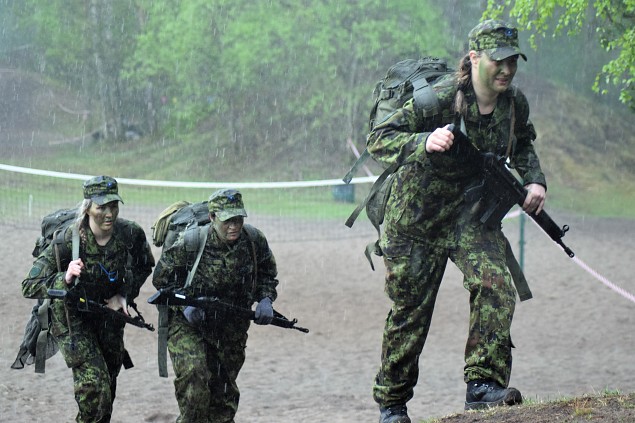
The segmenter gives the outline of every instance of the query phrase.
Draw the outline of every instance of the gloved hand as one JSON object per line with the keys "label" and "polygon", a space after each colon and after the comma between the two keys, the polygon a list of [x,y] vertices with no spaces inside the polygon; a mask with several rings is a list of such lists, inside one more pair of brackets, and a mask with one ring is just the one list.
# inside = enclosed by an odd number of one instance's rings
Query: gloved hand
{"label": "gloved hand", "polygon": [[187,306],[183,311],[183,313],[188,322],[195,325],[199,324],[203,322],[205,318],[205,312],[203,309],[191,306]]}
{"label": "gloved hand", "polygon": [[258,304],[255,311],[255,323],[261,325],[266,325],[270,324],[273,319],[273,311],[272,302],[269,297],[264,297]]}

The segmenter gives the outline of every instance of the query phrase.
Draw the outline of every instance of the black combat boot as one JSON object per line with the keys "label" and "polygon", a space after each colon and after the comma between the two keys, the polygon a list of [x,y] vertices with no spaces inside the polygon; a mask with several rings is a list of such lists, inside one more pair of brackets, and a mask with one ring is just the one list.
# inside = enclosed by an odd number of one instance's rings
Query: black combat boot
{"label": "black combat boot", "polygon": [[488,380],[476,380],[468,382],[466,395],[465,410],[475,410],[504,405],[512,405],[522,403],[522,394],[515,388],[504,388],[494,381]]}
{"label": "black combat boot", "polygon": [[379,423],[411,423],[411,421],[407,414],[407,408],[405,404],[396,405],[384,408],[385,407],[380,407],[380,414]]}

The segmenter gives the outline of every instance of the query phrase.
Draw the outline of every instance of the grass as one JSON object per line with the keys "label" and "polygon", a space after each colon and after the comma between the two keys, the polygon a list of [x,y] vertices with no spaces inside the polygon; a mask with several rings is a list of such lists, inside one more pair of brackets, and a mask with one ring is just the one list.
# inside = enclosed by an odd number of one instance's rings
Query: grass
{"label": "grass", "polygon": [[600,217],[635,218],[635,184],[630,183],[626,186],[613,184],[606,184],[592,190],[582,190],[575,188],[559,185],[551,185],[548,192],[546,209],[554,208],[561,210],[571,211],[576,213]]}
{"label": "grass", "polygon": [[635,421],[635,393],[624,394],[617,390],[606,389],[602,392],[576,397],[564,397],[549,401],[525,399],[522,405],[507,407],[499,407],[481,411],[469,411],[439,418],[425,419],[419,423],[486,423],[490,422],[503,423],[518,423],[531,422],[536,423],[567,422],[586,422],[625,423]]}

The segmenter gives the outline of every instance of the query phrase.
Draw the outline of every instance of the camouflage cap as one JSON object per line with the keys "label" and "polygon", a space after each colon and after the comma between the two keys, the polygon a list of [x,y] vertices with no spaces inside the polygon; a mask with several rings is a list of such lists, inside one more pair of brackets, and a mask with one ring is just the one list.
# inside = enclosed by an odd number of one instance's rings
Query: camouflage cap
{"label": "camouflage cap", "polygon": [[470,31],[468,38],[470,50],[481,51],[485,51],[490,58],[494,60],[503,60],[514,55],[519,55],[526,61],[527,59],[526,54],[522,53],[519,47],[518,36],[518,30],[505,22],[497,20],[487,20],[480,23]]}
{"label": "camouflage cap", "polygon": [[118,186],[117,182],[114,178],[107,176],[98,176],[87,180],[83,184],[83,191],[84,199],[89,199],[98,205],[102,205],[114,201],[119,201],[123,202],[122,198],[118,195]]}
{"label": "camouflage cap", "polygon": [[242,194],[237,190],[233,189],[219,189],[213,193],[209,198],[208,205],[208,209],[210,213],[214,213],[222,222],[233,217],[240,216],[247,217],[242,198]]}

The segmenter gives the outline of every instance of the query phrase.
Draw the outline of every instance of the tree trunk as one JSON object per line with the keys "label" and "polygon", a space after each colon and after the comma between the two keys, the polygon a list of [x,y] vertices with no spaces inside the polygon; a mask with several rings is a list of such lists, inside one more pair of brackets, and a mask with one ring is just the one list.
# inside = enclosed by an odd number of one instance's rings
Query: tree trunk
{"label": "tree trunk", "polygon": [[114,61],[111,29],[113,21],[112,5],[111,0],[91,0],[89,12],[92,36],[93,53],[97,78],[99,100],[101,107],[103,138],[107,140],[113,139],[119,141],[125,140],[125,132],[121,112],[121,101],[118,83],[118,66]]}

